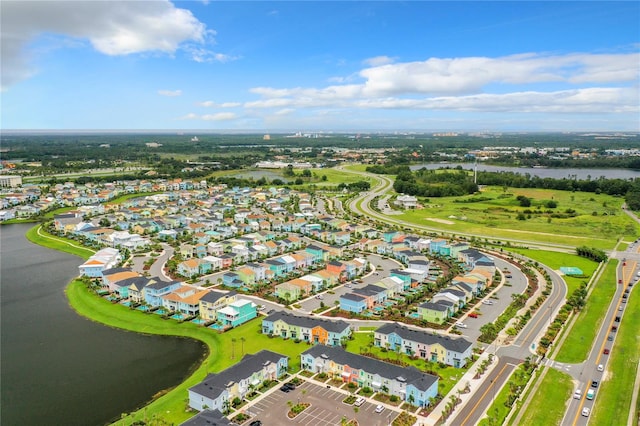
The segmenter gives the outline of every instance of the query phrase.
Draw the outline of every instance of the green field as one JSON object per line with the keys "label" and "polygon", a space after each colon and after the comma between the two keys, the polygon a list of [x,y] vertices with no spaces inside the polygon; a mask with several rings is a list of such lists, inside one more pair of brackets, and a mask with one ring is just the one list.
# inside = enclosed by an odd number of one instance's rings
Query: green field
{"label": "green field", "polygon": [[[570,376],[566,374],[553,369],[546,368],[546,374],[530,401],[534,402],[527,405],[519,423],[523,425],[559,425],[563,418],[566,406],[566,402],[571,396],[573,389],[573,385]],[[509,425],[515,425],[514,421],[517,416],[513,416]]]}
{"label": "green field", "polygon": [[619,262],[615,259],[611,259],[597,283],[595,283],[587,300],[586,306],[579,314],[572,327],[568,333],[562,345],[554,358],[557,362],[574,363],[578,363],[584,361],[587,357],[590,351],[597,333],[608,308],[615,293],[617,284],[616,277],[616,270]]}
{"label": "green field", "polygon": [[[621,211],[622,198],[599,194],[520,188],[509,188],[505,193],[501,187],[485,187],[480,194],[461,197],[432,198],[427,202],[423,202],[424,208],[405,212],[393,218],[424,226],[430,226],[449,232],[459,232],[518,240],[575,246],[583,245],[605,249],[614,247],[619,238],[634,239],[640,234],[640,229],[634,221]],[[576,217],[560,218],[552,217],[545,211],[550,210],[555,214],[565,214],[568,209],[575,210]],[[529,207],[520,207],[517,199],[519,195],[529,197],[533,204]],[[558,204],[556,208],[548,209],[544,204],[552,200]],[[519,213],[524,214],[524,220],[517,219]]]}
{"label": "green field", "polygon": [[254,353],[266,348],[272,348],[279,353],[289,356],[290,371],[297,371],[300,367],[300,353],[309,348],[306,344],[296,343],[290,340],[272,339],[260,333],[261,317],[228,332],[221,334],[207,328],[191,323],[181,323],[171,320],[166,320],[157,315],[147,314],[133,310],[121,305],[115,305],[89,292],[80,281],[74,281],[66,288],[66,294],[72,307],[81,315],[109,326],[141,333],[177,336],[200,340],[207,346],[208,352],[203,361],[187,379],[164,395],[150,403],[145,409],[141,409],[127,417],[127,424],[134,420],[142,420],[145,415],[149,418],[154,415],[171,423],[179,424],[192,415],[185,411],[188,388],[198,383],[210,372],[216,372],[226,368],[237,362],[243,354]]}
{"label": "green field", "polygon": [[611,426],[626,425],[629,412],[635,412],[635,420],[640,409],[640,397],[636,407],[631,407],[632,394],[639,391],[638,386],[635,382],[640,360],[640,335],[638,331],[637,319],[640,318],[640,296],[635,285],[629,299],[611,353],[609,361],[606,366],[605,377],[600,386],[594,409],[592,413],[590,423],[596,425]]}
{"label": "green field", "polygon": [[580,268],[587,278],[567,276],[563,276],[568,288],[567,296],[570,296],[572,292],[580,286],[582,282],[588,281],[598,267],[598,263],[575,254],[538,250],[510,248],[510,251],[516,252],[547,266],[554,270],[559,271],[560,267],[574,266]]}

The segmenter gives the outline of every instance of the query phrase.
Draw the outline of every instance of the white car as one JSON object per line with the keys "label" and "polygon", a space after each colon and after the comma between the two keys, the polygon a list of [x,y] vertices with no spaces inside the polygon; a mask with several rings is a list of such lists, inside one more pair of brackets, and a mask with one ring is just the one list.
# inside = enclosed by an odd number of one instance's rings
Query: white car
{"label": "white car", "polygon": [[493,301],[489,300],[484,300],[483,299],[482,304],[488,305],[492,305],[493,303]]}
{"label": "white car", "polygon": [[577,389],[574,394],[573,398],[578,400],[581,399],[582,394],[580,389]]}
{"label": "white car", "polygon": [[359,407],[360,406],[365,402],[365,398],[361,397],[358,397],[354,404],[354,405]]}
{"label": "white car", "polygon": [[582,411],[582,416],[587,417],[590,415],[590,409],[588,407],[584,407]]}
{"label": "white car", "polygon": [[379,413],[378,414],[383,412],[384,410],[384,406],[380,405],[377,405],[375,411],[375,413]]}
{"label": "white car", "polygon": [[599,364],[597,367],[597,371],[602,372],[604,369],[603,364]]}
{"label": "white car", "polygon": [[455,326],[458,328],[467,328],[467,325],[462,322],[456,322]]}

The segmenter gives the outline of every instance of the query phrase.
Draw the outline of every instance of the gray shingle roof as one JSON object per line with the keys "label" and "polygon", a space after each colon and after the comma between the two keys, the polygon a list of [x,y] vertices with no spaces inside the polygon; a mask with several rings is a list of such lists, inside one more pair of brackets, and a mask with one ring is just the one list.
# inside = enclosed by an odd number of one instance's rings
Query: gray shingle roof
{"label": "gray shingle roof", "polygon": [[220,411],[216,410],[208,410],[208,409],[199,413],[195,416],[180,425],[181,426],[230,426],[234,424],[231,421],[224,417]]}
{"label": "gray shingle roof", "polygon": [[240,362],[218,373],[214,373],[207,375],[203,381],[188,390],[211,399],[216,399],[227,387],[228,383],[236,383],[251,376],[254,373],[261,370],[266,363],[270,362],[275,364],[281,359],[287,357],[268,350],[263,350],[255,354],[248,354],[244,356]]}
{"label": "gray shingle roof", "polygon": [[299,316],[283,311],[278,311],[263,319],[263,322],[274,322],[280,320],[282,320],[289,324],[307,328],[313,328],[319,326],[330,332],[341,333],[351,326],[346,322],[341,320],[335,321],[310,317]]}
{"label": "gray shingle roof", "polygon": [[201,300],[210,303],[214,303],[221,298],[227,296],[225,297],[230,297],[237,294],[237,292],[233,291],[226,293],[221,292],[217,291],[211,291],[207,293],[199,300]]}
{"label": "gray shingle roof", "polygon": [[330,359],[340,365],[347,365],[352,368],[363,370],[369,373],[377,374],[387,379],[404,381],[408,384],[412,384],[421,390],[426,390],[432,385],[437,382],[438,377],[420,371],[413,366],[407,367],[403,367],[352,353],[346,351],[341,348],[321,345],[317,345],[302,353],[302,355],[310,355],[316,358],[321,357]]}
{"label": "gray shingle roof", "polygon": [[378,333],[388,335],[394,333],[401,337],[403,339],[429,345],[439,344],[448,350],[460,353],[463,353],[471,347],[472,343],[463,338],[454,338],[447,336],[429,333],[422,331],[412,329],[401,325],[397,323],[388,323],[378,328],[375,332]]}
{"label": "gray shingle roof", "polygon": [[353,292],[354,293],[366,296],[370,296],[380,294],[378,293],[386,292],[386,289],[382,287],[371,284],[359,289],[354,289]]}
{"label": "gray shingle roof", "polygon": [[448,307],[440,303],[426,302],[420,305],[419,306],[419,307],[431,310],[443,312],[447,310],[449,308]]}

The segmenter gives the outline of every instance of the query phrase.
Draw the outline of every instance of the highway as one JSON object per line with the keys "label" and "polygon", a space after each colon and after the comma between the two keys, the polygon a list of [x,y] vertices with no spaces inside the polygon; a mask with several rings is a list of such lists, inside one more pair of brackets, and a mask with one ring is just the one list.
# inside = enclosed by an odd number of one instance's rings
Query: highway
{"label": "highway", "polygon": [[[580,389],[582,396],[578,399],[572,397],[566,410],[562,425],[585,426],[589,423],[590,415],[597,400],[599,388],[603,379],[607,374],[607,364],[610,354],[614,349],[615,340],[617,332],[613,330],[619,326],[619,322],[625,313],[626,300],[630,292],[626,293],[637,280],[640,260],[639,248],[634,245],[630,245],[626,252],[619,252],[615,254],[621,261],[617,270],[616,283],[602,283],[606,285],[616,285],[616,290],[606,315],[601,323],[595,340],[587,360],[580,364],[580,370],[571,372],[578,385],[573,391]],[[595,393],[594,399],[590,400],[585,397],[589,389],[593,389]],[[602,365],[602,372],[597,368]]]}

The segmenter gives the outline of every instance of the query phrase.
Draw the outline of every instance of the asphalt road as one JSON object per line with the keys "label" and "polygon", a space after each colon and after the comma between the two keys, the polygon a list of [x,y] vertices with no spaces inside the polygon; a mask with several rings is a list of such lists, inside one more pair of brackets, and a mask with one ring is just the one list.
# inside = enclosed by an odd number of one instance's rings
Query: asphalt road
{"label": "asphalt road", "polygon": [[[621,260],[617,272],[616,283],[602,283],[606,285],[616,285],[616,290],[606,314],[602,321],[588,358],[588,359],[579,366],[579,375],[575,370],[573,376],[579,385],[573,390],[580,389],[583,396],[579,399],[571,398],[561,425],[585,426],[589,423],[590,417],[583,415],[583,409],[587,408],[591,412],[597,400],[600,385],[607,374],[607,363],[610,355],[604,354],[605,349],[611,352],[625,349],[615,347],[615,340],[617,332],[612,331],[612,327],[618,327],[620,323],[615,321],[616,317],[623,317],[625,312],[626,300],[623,296],[628,288],[627,298],[631,295],[631,286],[638,281],[638,276],[640,261],[639,247],[634,243],[624,252],[619,252],[615,255]],[[593,400],[586,399],[586,394],[589,388],[594,388],[595,396]],[[597,365],[603,365],[603,371],[598,371]],[[619,419],[622,425],[628,419]],[[593,381],[597,382],[597,387],[593,387]]]}

